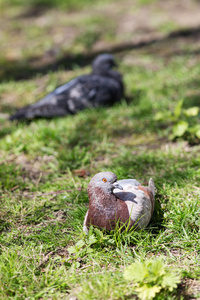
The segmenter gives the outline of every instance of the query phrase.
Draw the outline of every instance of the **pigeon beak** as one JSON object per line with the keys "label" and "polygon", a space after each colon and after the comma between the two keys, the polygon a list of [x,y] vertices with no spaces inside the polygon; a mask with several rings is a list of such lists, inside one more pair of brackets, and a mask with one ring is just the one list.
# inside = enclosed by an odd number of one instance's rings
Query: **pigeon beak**
{"label": "pigeon beak", "polygon": [[114,182],[113,185],[113,187],[118,189],[123,190],[123,187],[119,184],[117,183],[119,182]]}

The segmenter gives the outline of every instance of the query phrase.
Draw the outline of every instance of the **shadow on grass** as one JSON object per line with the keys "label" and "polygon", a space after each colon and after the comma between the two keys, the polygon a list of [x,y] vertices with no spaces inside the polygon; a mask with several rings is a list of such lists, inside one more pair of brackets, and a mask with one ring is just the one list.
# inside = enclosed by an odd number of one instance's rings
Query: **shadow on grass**
{"label": "shadow on grass", "polygon": [[[25,8],[24,12],[19,15],[18,18],[30,18],[34,17],[34,18],[41,15],[45,12],[52,9],[64,9],[67,11],[73,11],[77,10],[79,11],[84,5],[84,8],[86,4],[90,4],[94,2],[91,0],[41,0],[31,0],[27,1],[21,0],[17,2],[19,5],[23,5]],[[6,4],[9,5],[9,3]]]}
{"label": "shadow on grass", "polygon": [[[150,46],[150,45],[162,42],[169,42],[176,39],[181,38],[181,37],[187,39],[194,37],[198,37],[200,34],[200,28],[199,26],[195,28],[189,28],[172,32],[165,36],[160,38],[154,38],[138,42],[124,43],[112,46],[106,47],[100,51],[94,51],[92,52],[75,54],[71,53],[64,55],[58,59],[54,59],[48,64],[36,67],[30,66],[30,62],[32,61],[33,57],[31,57],[25,61],[11,61],[13,62],[5,61],[0,63],[1,70],[0,79],[4,81],[12,79],[16,80],[27,79],[34,77],[37,73],[45,74],[51,71],[56,71],[61,67],[70,70],[76,65],[83,67],[91,63],[95,56],[101,53],[107,52],[115,54],[116,53],[120,53],[129,50],[138,49]],[[179,51],[178,55],[184,55],[188,52],[184,50],[183,51]],[[193,55],[198,55],[199,51],[195,50]]]}
{"label": "shadow on grass", "polygon": [[1,126],[1,123],[0,126],[0,139],[4,138],[3,137],[12,133],[16,130],[16,125],[14,128],[14,125],[13,127],[11,123],[10,127],[8,124],[8,126],[4,125]]}
{"label": "shadow on grass", "polygon": [[195,106],[199,106],[200,108],[200,93],[195,94],[197,95],[190,95],[189,97],[185,97],[184,103],[184,107],[187,108],[189,108]]}

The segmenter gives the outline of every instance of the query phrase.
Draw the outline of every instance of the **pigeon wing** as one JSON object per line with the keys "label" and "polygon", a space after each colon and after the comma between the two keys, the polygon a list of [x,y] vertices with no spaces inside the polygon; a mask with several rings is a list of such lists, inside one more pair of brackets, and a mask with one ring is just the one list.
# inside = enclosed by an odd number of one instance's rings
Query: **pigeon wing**
{"label": "pigeon wing", "polygon": [[37,102],[33,104],[20,109],[13,115],[10,118],[10,120],[14,120],[31,119],[39,117],[43,117],[50,118],[57,116],[63,116],[70,113],[68,107],[67,101],[70,90],[78,83],[78,78],[76,78],[65,84],[57,88],[52,92],[48,94],[43,98]]}
{"label": "pigeon wing", "polygon": [[154,197],[153,193],[149,188],[145,187],[142,186],[137,180],[133,179],[127,179],[123,180],[119,180],[118,182],[123,188],[123,190],[115,189],[114,188],[113,192],[117,197],[118,198],[124,201],[127,205],[129,212],[130,217],[132,222],[136,224],[138,228],[143,228],[147,226],[152,216],[154,207]]}
{"label": "pigeon wing", "polygon": [[43,117],[50,118],[57,116],[63,116],[69,114],[74,114],[86,108],[112,105],[114,103],[120,100],[121,96],[121,87],[119,83],[113,79],[105,77],[100,75],[91,74],[87,75],[80,76],[63,85],[59,87],[36,103],[18,110],[15,114],[10,117],[10,120],[19,119],[31,119],[39,117]]}
{"label": "pigeon wing", "polygon": [[68,102],[68,106],[71,113],[75,113],[86,108],[94,107],[107,106],[111,105],[115,102],[120,100],[121,96],[121,88],[119,83],[112,79],[99,75],[92,74],[90,75],[86,75],[79,77],[79,81],[74,87],[70,89]]}

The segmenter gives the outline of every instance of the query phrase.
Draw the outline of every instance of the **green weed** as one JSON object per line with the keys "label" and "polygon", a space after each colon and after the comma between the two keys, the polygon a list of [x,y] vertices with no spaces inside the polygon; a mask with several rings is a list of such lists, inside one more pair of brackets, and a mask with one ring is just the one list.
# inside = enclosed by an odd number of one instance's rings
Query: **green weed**
{"label": "green weed", "polygon": [[172,132],[170,136],[170,139],[183,138],[181,139],[187,140],[192,144],[199,143],[200,137],[200,125],[198,121],[199,109],[200,108],[196,106],[185,109],[183,107],[183,100],[180,100],[175,107],[173,112],[158,112],[155,116],[155,120],[160,122],[165,123],[165,122],[169,124],[172,123]]}
{"label": "green weed", "polygon": [[166,291],[172,292],[173,290],[177,288],[178,283],[180,283],[180,277],[167,269],[164,265],[163,261],[160,257],[159,259],[155,260],[150,259],[143,262],[137,261],[128,267],[124,272],[124,276],[127,281],[133,281],[134,285],[133,290],[137,292],[139,299],[144,299],[148,300],[153,299],[158,295],[161,296]]}

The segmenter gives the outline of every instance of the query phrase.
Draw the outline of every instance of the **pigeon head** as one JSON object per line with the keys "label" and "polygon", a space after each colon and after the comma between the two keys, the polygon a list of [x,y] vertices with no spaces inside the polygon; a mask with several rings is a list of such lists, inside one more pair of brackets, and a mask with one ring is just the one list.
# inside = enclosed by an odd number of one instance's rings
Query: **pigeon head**
{"label": "pigeon head", "polygon": [[93,74],[97,74],[101,75],[107,73],[108,71],[112,69],[112,67],[116,66],[116,64],[113,55],[109,54],[99,54],[94,60],[92,64],[93,72]]}
{"label": "pigeon head", "polygon": [[112,193],[114,188],[117,188],[123,190],[122,186],[120,186],[117,182],[117,177],[114,173],[110,172],[99,172],[101,173],[97,173],[91,180],[88,186],[89,191],[91,189],[99,188],[99,189],[106,194],[108,193],[110,194]]}

